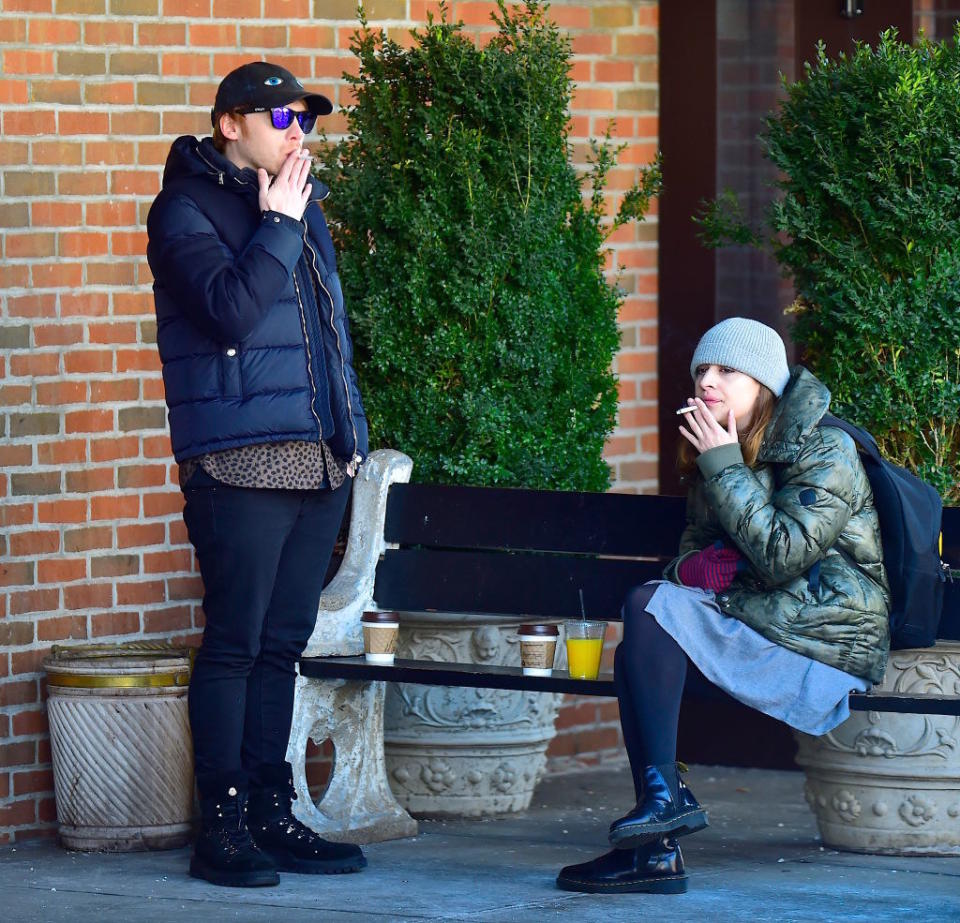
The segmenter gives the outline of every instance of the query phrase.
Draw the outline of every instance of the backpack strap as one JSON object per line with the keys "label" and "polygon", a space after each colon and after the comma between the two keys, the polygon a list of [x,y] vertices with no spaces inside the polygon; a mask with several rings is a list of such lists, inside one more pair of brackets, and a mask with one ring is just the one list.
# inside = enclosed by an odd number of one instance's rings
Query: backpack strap
{"label": "backpack strap", "polygon": [[821,419],[818,425],[831,426],[841,429],[851,437],[860,449],[879,465],[882,460],[881,453],[874,437],[864,429],[848,422],[831,414],[827,413]]}

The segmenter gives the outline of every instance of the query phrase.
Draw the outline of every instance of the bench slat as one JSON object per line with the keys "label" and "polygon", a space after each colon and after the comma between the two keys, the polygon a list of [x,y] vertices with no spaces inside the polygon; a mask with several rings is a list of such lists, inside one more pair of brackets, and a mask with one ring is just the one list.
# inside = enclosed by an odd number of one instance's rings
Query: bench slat
{"label": "bench slat", "polygon": [[[524,676],[520,667],[396,659],[393,666],[368,663],[363,656],[304,658],[300,662],[300,674],[310,678],[405,682],[431,685],[555,692],[615,697],[616,693],[612,674],[602,672],[597,680],[573,680],[563,671],[554,671],[550,677]],[[914,696],[891,693],[850,694],[849,701],[851,710],[960,716],[960,696]]]}
{"label": "bench slat", "polygon": [[928,695],[914,696],[890,693],[858,693],[849,695],[849,704],[852,711],[869,711],[960,716],[960,696],[940,696]]}
{"label": "bench slat", "polygon": [[643,557],[674,557],[685,521],[685,497],[590,493],[414,484],[395,484],[390,487],[384,532],[387,543],[470,549],[505,549]]}
{"label": "bench slat", "polygon": [[300,662],[301,675],[313,678],[405,682],[431,685],[582,694],[612,696],[616,695],[612,674],[602,672],[597,680],[573,680],[563,671],[554,671],[552,676],[524,676],[520,667],[396,659],[393,666],[368,663],[363,656],[353,657],[333,657],[303,658]]}
{"label": "bench slat", "polygon": [[582,587],[588,617],[618,621],[624,598],[631,588],[662,575],[663,563],[654,561],[615,560],[515,553],[441,551],[435,550],[388,550],[377,568],[374,596],[377,606],[382,610],[475,613],[487,613],[517,617],[523,620],[530,616],[552,619],[579,618],[579,592]]}

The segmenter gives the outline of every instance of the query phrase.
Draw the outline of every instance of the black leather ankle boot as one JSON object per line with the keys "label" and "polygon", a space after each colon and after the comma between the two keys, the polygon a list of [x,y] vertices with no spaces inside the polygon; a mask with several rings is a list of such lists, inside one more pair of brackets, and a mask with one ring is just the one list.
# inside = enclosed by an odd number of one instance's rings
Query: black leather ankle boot
{"label": "black leather ankle boot", "polygon": [[562,890],[590,893],[641,893],[678,894],[687,891],[688,881],[679,844],[672,838],[661,838],[642,846],[629,849],[615,849],[591,861],[562,868],[556,882]]}
{"label": "black leather ankle boot", "polygon": [[661,766],[648,766],[643,769],[643,795],[633,810],[610,825],[609,840],[617,848],[635,847],[667,835],[677,837],[695,832],[708,826],[707,815],[680,777],[678,764],[671,763]]}
{"label": "black leather ankle boot", "polygon": [[257,783],[252,787],[249,802],[249,820],[251,833],[256,844],[273,860],[280,871],[313,874],[332,874],[358,872],[368,863],[357,845],[328,842],[302,823],[292,814],[292,800],[296,798],[290,765],[285,763],[278,766],[262,766],[256,775]]}
{"label": "black leather ankle boot", "polygon": [[203,879],[220,886],[249,887],[277,885],[280,881],[275,864],[257,848],[250,836],[247,824],[245,778],[226,778],[201,788],[201,827],[190,863],[189,872],[192,877]]}

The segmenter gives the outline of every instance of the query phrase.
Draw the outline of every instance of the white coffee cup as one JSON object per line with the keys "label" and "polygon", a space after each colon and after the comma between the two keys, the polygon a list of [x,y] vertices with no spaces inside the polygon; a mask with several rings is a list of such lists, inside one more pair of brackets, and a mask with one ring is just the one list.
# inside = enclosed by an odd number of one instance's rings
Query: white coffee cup
{"label": "white coffee cup", "polygon": [[520,626],[518,633],[521,646],[521,659],[523,675],[536,676],[551,676],[559,633],[556,625],[528,624]]}
{"label": "white coffee cup", "polygon": [[364,612],[361,621],[363,631],[365,658],[367,662],[379,664],[394,664],[399,628],[399,622],[394,613],[382,612]]}

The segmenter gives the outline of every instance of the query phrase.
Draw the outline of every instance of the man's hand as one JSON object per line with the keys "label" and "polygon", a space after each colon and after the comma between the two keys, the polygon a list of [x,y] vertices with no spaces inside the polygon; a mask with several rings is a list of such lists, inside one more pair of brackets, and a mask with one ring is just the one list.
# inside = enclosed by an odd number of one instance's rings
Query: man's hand
{"label": "man's hand", "polygon": [[302,219],[310,194],[310,186],[308,182],[311,162],[308,158],[301,159],[298,150],[293,152],[287,157],[271,184],[267,172],[262,168],[257,171],[259,186],[259,204],[261,211],[274,211],[288,216],[298,221]]}
{"label": "man's hand", "polygon": [[726,430],[718,423],[700,398],[695,398],[694,405],[698,408],[687,415],[687,421],[690,429],[680,426],[680,433],[701,453],[720,445],[736,443],[739,439],[733,410],[729,410]]}

